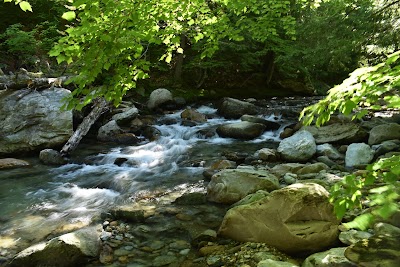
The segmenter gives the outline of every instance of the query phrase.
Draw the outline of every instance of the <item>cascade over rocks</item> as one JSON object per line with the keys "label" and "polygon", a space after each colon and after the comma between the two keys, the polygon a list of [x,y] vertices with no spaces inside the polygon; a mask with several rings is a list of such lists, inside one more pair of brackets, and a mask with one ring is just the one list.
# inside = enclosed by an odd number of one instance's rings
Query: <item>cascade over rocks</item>
{"label": "cascade over rocks", "polygon": [[61,146],[69,139],[73,132],[72,110],[62,111],[61,106],[63,105],[62,100],[70,94],[70,91],[62,88],[56,88],[40,91],[26,89],[14,91],[10,93],[4,93],[0,95],[0,137],[0,154],[11,154],[35,151],[45,148]]}
{"label": "cascade over rocks", "polygon": [[242,205],[231,208],[226,214],[219,230],[220,235],[240,241],[262,242],[275,247],[282,251],[290,254],[303,253],[309,254],[315,252],[323,250],[336,243],[338,235],[338,221],[333,211],[333,206],[329,203],[328,198],[329,193],[321,186],[316,184],[294,184],[272,192],[264,198],[246,205]]}
{"label": "cascade over rocks", "polygon": [[300,131],[295,134],[281,141],[277,150],[281,155],[284,160],[291,161],[304,162],[308,160],[313,157],[316,152],[316,145],[315,140],[312,134],[306,131]]}
{"label": "cascade over rocks", "polygon": [[238,201],[249,194],[261,190],[272,191],[279,188],[279,183],[277,178],[270,172],[266,171],[247,169],[225,169],[213,175],[210,182],[207,187],[207,197],[209,201],[220,203],[231,204]]}
{"label": "cascade over rocks", "polygon": [[265,129],[265,125],[259,123],[255,123],[244,121],[236,123],[228,124],[227,124],[219,126],[216,130],[219,136],[224,137],[234,138],[237,139],[250,140],[258,137],[261,136]]}
{"label": "cascade over rocks", "polygon": [[243,115],[247,114],[252,115],[257,114],[258,111],[256,106],[254,104],[243,101],[236,99],[227,97],[223,99],[221,104],[218,110],[218,114],[228,119],[238,119]]}
{"label": "cascade over rocks", "polygon": [[99,232],[96,228],[92,227],[90,228],[86,228],[54,238],[47,242],[34,245],[18,253],[9,266],[14,267],[47,266],[58,266],[62,267],[81,266],[89,259],[97,256],[99,252],[100,246]]}
{"label": "cascade over rocks", "polygon": [[362,142],[366,140],[368,136],[368,133],[358,125],[354,123],[334,123],[329,125],[320,127],[312,126],[307,126],[302,128],[312,133],[314,137],[317,144],[332,143],[345,144],[349,144],[355,142]]}

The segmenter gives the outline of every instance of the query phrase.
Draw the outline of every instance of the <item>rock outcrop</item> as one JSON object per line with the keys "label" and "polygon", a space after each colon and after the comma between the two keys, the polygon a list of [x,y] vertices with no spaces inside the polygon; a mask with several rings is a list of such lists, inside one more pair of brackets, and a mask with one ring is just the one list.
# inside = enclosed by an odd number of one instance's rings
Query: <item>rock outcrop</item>
{"label": "rock outcrop", "polygon": [[334,214],[332,205],[328,201],[328,193],[322,186],[315,184],[294,184],[287,187],[272,192],[264,198],[246,205],[237,206],[229,210],[225,216],[219,231],[220,235],[240,241],[262,242],[275,247],[284,252],[289,253],[312,253],[323,250],[334,244],[337,240],[338,234],[338,226],[339,222]]}
{"label": "rock outcrop", "polygon": [[40,149],[62,146],[69,138],[73,132],[72,111],[60,110],[63,104],[62,100],[70,94],[70,91],[62,88],[57,88],[40,91],[36,91],[29,89],[25,89],[12,92],[9,94],[2,94],[0,97],[0,137],[0,154],[11,154],[28,152],[42,150]]}

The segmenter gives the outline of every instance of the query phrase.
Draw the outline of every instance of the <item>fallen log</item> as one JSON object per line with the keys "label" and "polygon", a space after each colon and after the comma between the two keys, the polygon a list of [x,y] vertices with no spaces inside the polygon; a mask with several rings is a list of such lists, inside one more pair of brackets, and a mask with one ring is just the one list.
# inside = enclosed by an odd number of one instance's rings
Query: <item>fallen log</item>
{"label": "fallen log", "polygon": [[5,90],[9,89],[13,90],[17,90],[25,88],[34,89],[44,89],[54,87],[61,87],[69,77],[66,76],[54,78],[32,78],[28,76],[24,75],[16,76],[18,75],[8,75],[6,76],[2,76],[0,80],[0,90]]}
{"label": "fallen log", "polygon": [[74,150],[75,150],[82,138],[86,135],[90,128],[99,117],[101,114],[108,110],[109,106],[109,104],[105,99],[101,98],[95,100],[94,106],[92,110],[89,114],[89,115],[85,117],[74,133],[60,151],[61,156],[65,156],[69,154]]}

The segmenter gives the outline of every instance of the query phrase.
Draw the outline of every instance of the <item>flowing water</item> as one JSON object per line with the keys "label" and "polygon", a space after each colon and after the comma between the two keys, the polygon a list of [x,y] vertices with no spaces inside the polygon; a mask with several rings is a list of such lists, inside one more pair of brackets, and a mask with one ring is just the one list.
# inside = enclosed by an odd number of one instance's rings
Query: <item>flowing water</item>
{"label": "flowing water", "polygon": [[[279,141],[279,132],[285,124],[280,116],[270,115],[261,116],[265,119],[277,121],[282,123],[281,129],[276,131],[267,131],[259,138],[249,141],[241,141],[215,136],[207,139],[198,132],[205,129],[215,129],[218,125],[235,121],[222,119],[216,115],[216,109],[206,106],[196,109],[210,118],[206,123],[191,127],[180,125],[180,111],[164,116],[163,120],[173,120],[177,122],[169,125],[161,124],[155,126],[162,134],[158,140],[133,146],[100,145],[81,145],[74,156],[76,162],[59,167],[43,166],[37,159],[31,158],[27,159],[34,167],[0,171],[0,250],[17,250],[61,232],[64,232],[71,228],[87,225],[103,211],[115,205],[134,201],[136,197],[154,194],[154,192],[164,192],[178,188],[189,191],[204,190],[202,171],[213,162],[222,158],[221,153],[224,151],[253,153],[257,150],[266,147],[276,147]],[[113,163],[118,159],[123,159],[123,163],[119,165]]]}

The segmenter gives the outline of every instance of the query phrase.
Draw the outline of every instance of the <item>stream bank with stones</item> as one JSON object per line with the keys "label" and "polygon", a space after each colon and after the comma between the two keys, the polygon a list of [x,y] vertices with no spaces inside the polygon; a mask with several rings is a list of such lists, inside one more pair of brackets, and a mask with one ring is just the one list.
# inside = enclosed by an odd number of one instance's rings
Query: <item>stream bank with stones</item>
{"label": "stream bank with stones", "polygon": [[[53,177],[49,179],[50,188],[40,189],[27,194],[41,197],[29,227],[26,231],[40,229],[41,237],[33,238],[33,243],[41,240],[63,240],[59,244],[75,244],[62,234],[87,225],[95,225],[101,222],[101,227],[90,229],[94,234],[75,234],[74,238],[83,236],[82,244],[93,249],[72,250],[73,262],[57,255],[57,246],[44,246],[40,252],[25,251],[12,260],[12,266],[31,266],[35,259],[37,265],[46,262],[52,266],[95,266],[300,266],[305,257],[315,252],[335,248],[334,252],[327,252],[331,264],[338,266],[354,266],[344,255],[348,245],[357,243],[357,237],[371,237],[374,232],[354,233],[350,238],[338,240],[338,224],[327,202],[327,193],[324,188],[328,188],[346,174],[347,145],[356,142],[368,142],[368,130],[378,125],[397,122],[377,119],[369,121],[363,126],[355,125],[342,118],[340,123],[324,129],[309,128],[307,134],[294,135],[295,140],[280,141],[298,131],[296,116],[303,106],[308,105],[310,99],[275,99],[269,102],[249,100],[245,102],[230,99],[218,110],[212,106],[192,107],[187,118],[181,118],[182,110],[169,112],[151,120],[154,124],[149,130],[145,122],[148,116],[136,116],[122,123],[115,120],[101,130],[100,140],[118,142],[119,146],[111,145],[97,154],[88,153],[79,160],[57,168],[50,168]],[[282,221],[276,220],[271,223],[275,232],[281,233],[286,243],[294,243],[294,247],[282,246],[282,242],[273,245],[267,245],[270,240],[258,240],[256,236],[269,237],[258,226],[250,223],[271,219],[276,212],[272,207],[279,206],[282,212],[277,217],[287,218]],[[27,238],[14,226],[3,231],[10,240]],[[302,266],[330,266],[308,259]],[[291,199],[293,206],[285,206],[287,192],[300,198]],[[380,147],[367,151],[373,158],[384,151]],[[2,249],[2,255],[6,261],[13,250],[12,246],[8,249]],[[354,167],[367,164],[356,153]],[[252,221],[240,221],[234,214],[246,214]],[[253,202],[269,212],[263,215],[253,207]],[[398,146],[391,146],[388,152],[398,152]],[[5,218],[6,225],[14,225],[15,221]],[[308,237],[313,245],[300,243]],[[299,228],[299,221],[311,223]],[[138,143],[132,146],[123,143],[134,141]],[[161,102],[155,101],[157,108],[163,107]],[[328,243],[318,242],[318,238],[329,241]],[[28,245],[32,238],[20,243]],[[138,134],[137,125],[145,138]],[[131,106],[124,111],[132,113]],[[250,207],[253,213],[241,207]],[[250,138],[248,134],[250,130],[254,136]],[[229,221],[241,223],[232,225]],[[278,251],[277,246],[287,254]]]}

